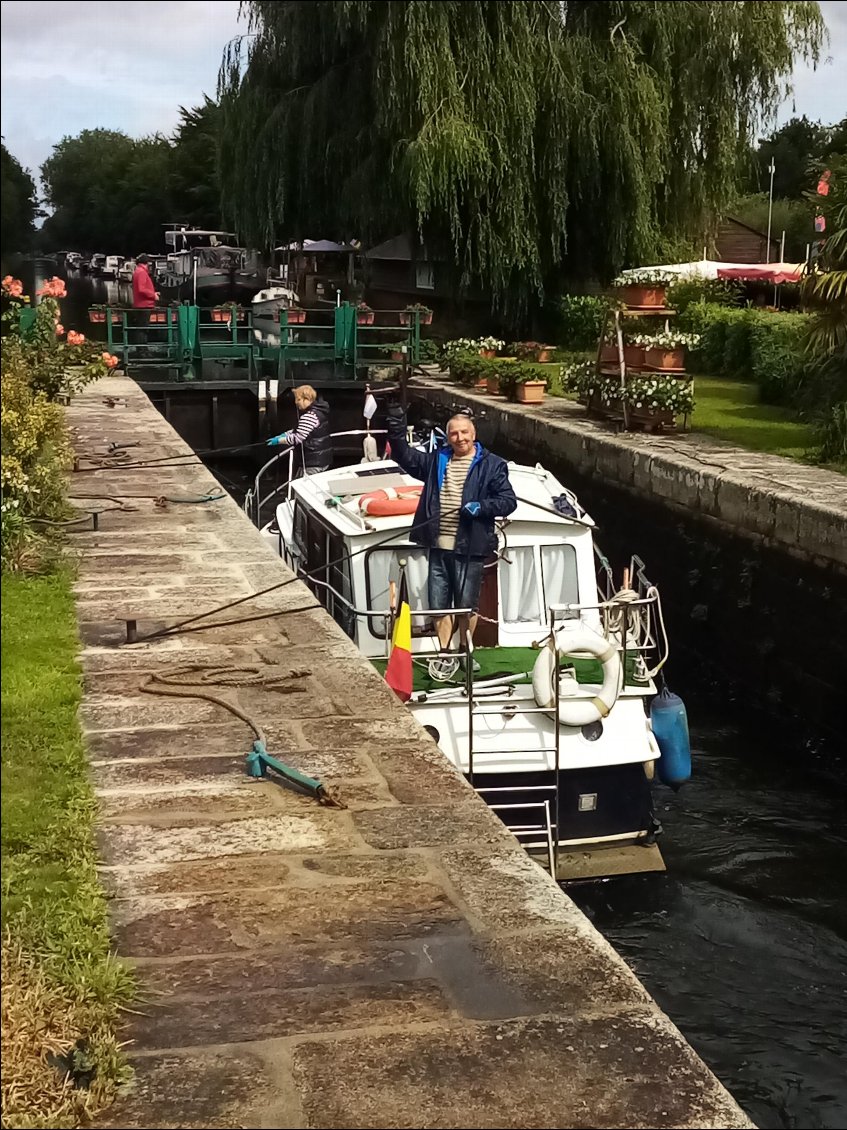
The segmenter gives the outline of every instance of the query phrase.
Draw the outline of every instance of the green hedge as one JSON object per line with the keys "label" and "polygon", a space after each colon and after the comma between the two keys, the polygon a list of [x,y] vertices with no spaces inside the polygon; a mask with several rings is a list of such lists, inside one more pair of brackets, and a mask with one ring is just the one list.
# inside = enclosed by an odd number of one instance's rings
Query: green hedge
{"label": "green hedge", "polygon": [[607,298],[588,295],[562,295],[552,301],[547,314],[551,333],[555,338],[556,344],[567,350],[580,350],[596,347],[606,312],[610,304]]}
{"label": "green hedge", "polygon": [[701,345],[690,355],[689,368],[709,375],[756,381],[763,401],[776,404],[791,402],[800,388],[806,363],[805,342],[809,319],[807,315],[796,313],[778,313],[753,309],[740,309],[709,303],[697,303],[690,305],[679,320],[680,328],[701,335]]}

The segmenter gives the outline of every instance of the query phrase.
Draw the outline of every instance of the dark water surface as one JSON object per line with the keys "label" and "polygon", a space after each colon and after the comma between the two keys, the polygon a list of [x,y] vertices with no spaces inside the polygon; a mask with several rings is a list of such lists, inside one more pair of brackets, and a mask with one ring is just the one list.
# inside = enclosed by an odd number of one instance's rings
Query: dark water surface
{"label": "dark water surface", "polygon": [[[694,777],[677,795],[657,784],[657,808],[665,830],[661,844],[668,873],[621,879],[570,889],[572,897],[633,968],[660,1005],[760,1128],[839,1128],[847,1126],[847,772],[843,734],[816,731],[813,710],[804,718],[800,696],[797,725],[791,725],[791,677],[770,658],[798,648],[800,634],[819,662],[838,663],[840,652],[822,660],[835,639],[843,647],[844,595],[787,564],[762,568],[763,556],[747,548],[741,561],[703,535],[695,578],[684,543],[700,536],[694,531],[667,531],[659,518],[608,492],[573,482],[604,532],[603,549],[620,564],[633,549],[645,558],[666,599],[672,650],[670,683],[686,700],[692,725]],[[126,301],[125,290],[112,283],[74,279],[63,310],[64,326],[91,333],[85,308],[92,302]],[[750,653],[746,677],[727,674],[729,650]],[[568,483],[574,480],[565,467],[552,468]]]}

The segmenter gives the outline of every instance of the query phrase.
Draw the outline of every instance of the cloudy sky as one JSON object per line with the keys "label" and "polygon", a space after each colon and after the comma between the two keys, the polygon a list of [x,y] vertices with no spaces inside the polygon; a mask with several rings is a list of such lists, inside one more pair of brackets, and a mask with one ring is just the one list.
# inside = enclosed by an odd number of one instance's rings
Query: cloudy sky
{"label": "cloudy sky", "polygon": [[[176,124],[179,105],[198,105],[204,92],[213,95],[222,51],[228,40],[247,29],[238,20],[238,0],[125,2],[31,2],[27,0],[2,0],[2,134],[8,149],[34,173],[61,137],[96,127],[119,129],[136,136],[158,131],[169,133]],[[779,109],[780,121],[797,113],[832,123],[847,114],[847,0],[824,0],[822,7],[832,36],[826,63],[815,72],[804,67],[795,74],[795,97]]]}

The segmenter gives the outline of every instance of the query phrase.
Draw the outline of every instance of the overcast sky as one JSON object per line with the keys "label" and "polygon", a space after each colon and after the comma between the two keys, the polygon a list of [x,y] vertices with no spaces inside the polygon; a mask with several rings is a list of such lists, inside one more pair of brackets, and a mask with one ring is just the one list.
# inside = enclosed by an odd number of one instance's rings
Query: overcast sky
{"label": "overcast sky", "polygon": [[[134,2],[33,2],[29,0],[2,0],[2,134],[7,148],[34,173],[61,138],[88,128],[113,128],[137,136],[158,131],[169,134],[177,122],[179,106],[199,105],[205,92],[214,96],[222,50],[229,39],[247,29],[238,20],[238,0],[206,0]],[[778,110],[781,122],[796,113],[831,124],[847,114],[847,0],[823,0],[822,7],[832,36],[827,61],[815,72],[803,66],[795,75],[795,96]]]}

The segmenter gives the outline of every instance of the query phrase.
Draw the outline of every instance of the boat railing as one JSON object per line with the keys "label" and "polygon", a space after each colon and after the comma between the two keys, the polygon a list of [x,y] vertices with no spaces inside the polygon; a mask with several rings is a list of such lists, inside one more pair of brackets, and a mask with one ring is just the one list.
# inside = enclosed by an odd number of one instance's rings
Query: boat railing
{"label": "boat railing", "polygon": [[[255,525],[260,526],[263,512],[268,503],[285,490],[286,498],[290,498],[292,485],[296,480],[294,476],[294,456],[298,448],[293,446],[274,454],[257,472],[252,486],[246,493],[243,504],[243,509]],[[262,480],[271,468],[279,464],[283,459],[288,461],[287,475],[284,481],[276,484],[273,490],[262,497]],[[387,435],[384,429],[356,429],[332,433],[329,438],[333,440],[342,438]],[[363,533],[369,528],[362,516],[351,511],[344,511],[353,519],[358,520]],[[314,484],[327,501],[335,496]]]}

